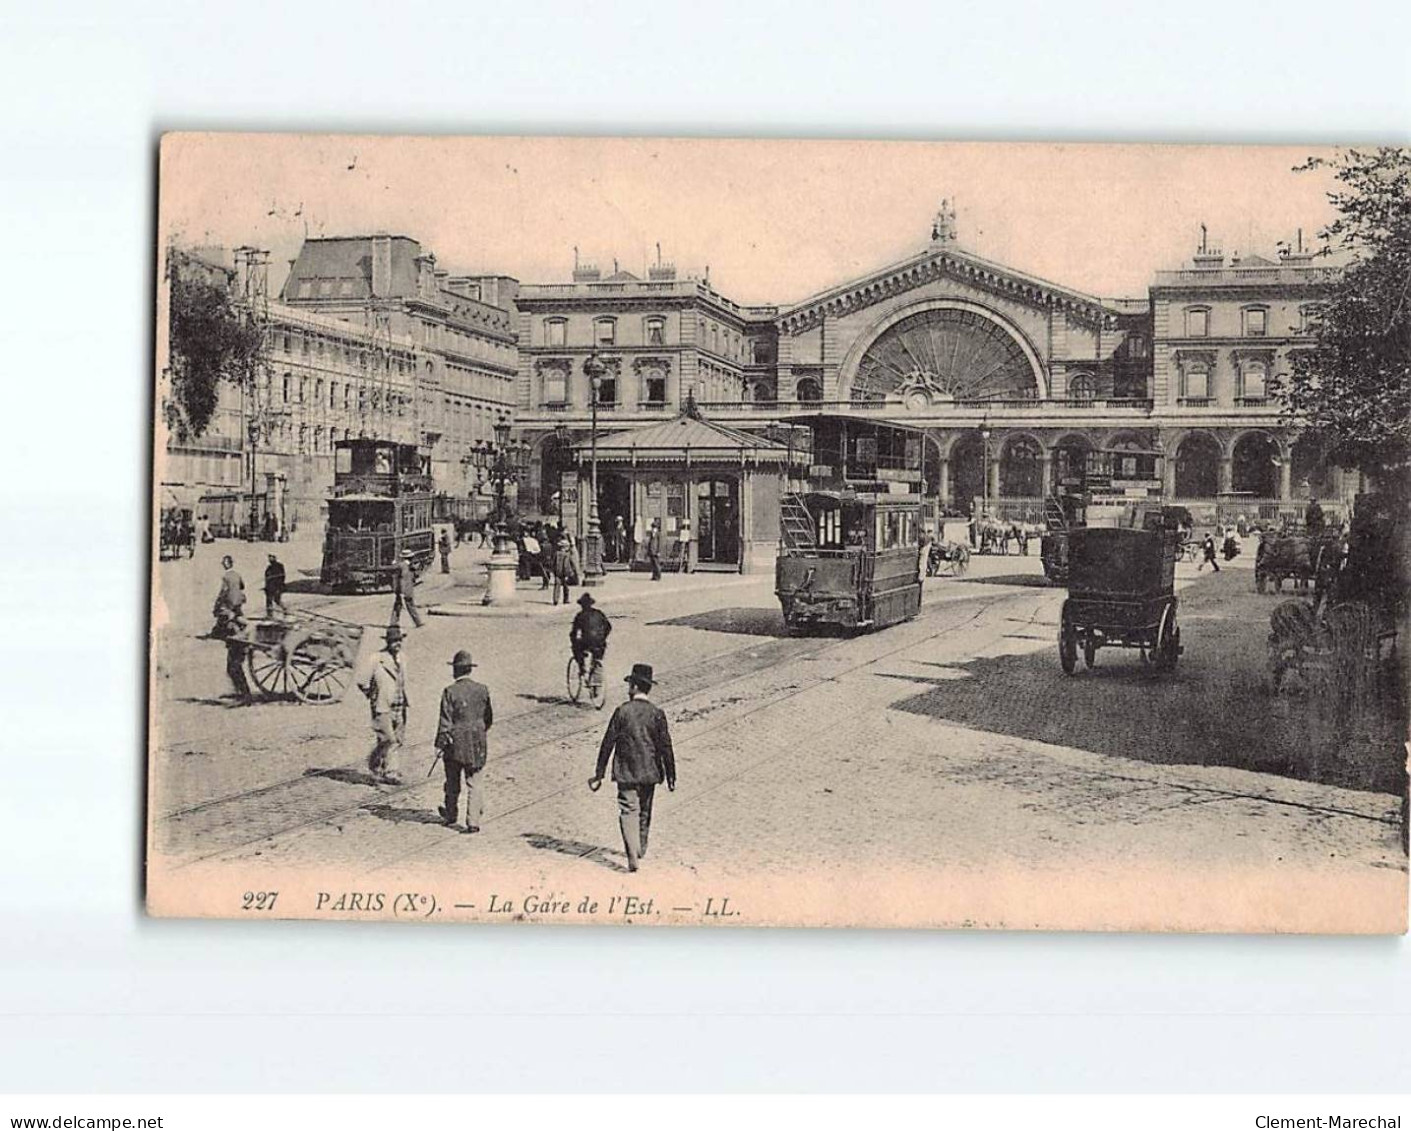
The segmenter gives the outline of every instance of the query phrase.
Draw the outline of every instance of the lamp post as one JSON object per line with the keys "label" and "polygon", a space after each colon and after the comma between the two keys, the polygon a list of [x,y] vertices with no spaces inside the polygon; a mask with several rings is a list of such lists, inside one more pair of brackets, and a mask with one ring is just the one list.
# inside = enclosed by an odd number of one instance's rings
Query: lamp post
{"label": "lamp post", "polygon": [[606,368],[594,350],[584,361],[583,370],[590,383],[590,495],[588,515],[588,527],[584,538],[583,583],[586,588],[600,585],[604,577],[601,548],[601,533],[599,525],[598,498],[597,429],[597,414],[600,391]]}
{"label": "lamp post", "polygon": [[989,446],[991,431],[988,420],[987,415],[982,420],[979,431],[982,439],[982,516],[988,515],[989,491],[989,473],[990,451]]}
{"label": "lamp post", "polygon": [[505,488],[511,469],[512,446],[509,440],[510,424],[508,415],[501,415],[494,425],[495,443],[484,450],[487,464],[493,456],[493,477],[496,501],[493,528],[494,543],[491,557],[487,565],[488,577],[487,588],[482,603],[486,605],[503,605],[512,603],[515,597],[515,582],[519,557],[512,549],[507,534],[505,500]]}

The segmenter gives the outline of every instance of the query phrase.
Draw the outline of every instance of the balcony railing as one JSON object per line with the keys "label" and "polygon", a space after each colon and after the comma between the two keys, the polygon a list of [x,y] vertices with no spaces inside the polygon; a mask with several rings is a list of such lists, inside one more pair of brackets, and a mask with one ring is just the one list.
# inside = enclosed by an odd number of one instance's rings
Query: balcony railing
{"label": "balcony railing", "polygon": [[1242,396],[1235,399],[1236,405],[1244,407],[1267,407],[1271,402],[1271,398],[1267,396]]}
{"label": "balcony railing", "polygon": [[1180,397],[1177,404],[1182,407],[1201,408],[1211,407],[1214,403],[1214,399],[1210,397]]}

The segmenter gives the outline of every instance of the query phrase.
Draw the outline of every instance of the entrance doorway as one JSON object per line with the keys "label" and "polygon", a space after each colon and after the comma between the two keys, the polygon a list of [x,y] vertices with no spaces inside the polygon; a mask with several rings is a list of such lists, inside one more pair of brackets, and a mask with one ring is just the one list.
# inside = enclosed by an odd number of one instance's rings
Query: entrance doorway
{"label": "entrance doorway", "polygon": [[722,565],[738,565],[740,560],[740,546],[738,481],[734,479],[714,479],[701,481],[696,484],[697,502],[697,550],[699,563]]}
{"label": "entrance doorway", "polygon": [[[629,564],[627,543],[632,531],[634,517],[631,504],[631,483],[627,476],[616,473],[605,473],[599,469],[599,514],[604,563],[625,566]],[[622,521],[621,535],[618,526],[619,516]]]}

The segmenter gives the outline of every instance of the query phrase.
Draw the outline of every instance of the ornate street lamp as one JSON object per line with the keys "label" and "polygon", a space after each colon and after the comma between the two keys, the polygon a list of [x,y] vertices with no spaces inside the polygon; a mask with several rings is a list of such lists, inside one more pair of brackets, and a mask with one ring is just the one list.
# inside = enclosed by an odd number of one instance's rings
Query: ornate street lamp
{"label": "ornate street lamp", "polygon": [[505,494],[510,465],[509,435],[511,426],[507,415],[500,415],[493,426],[495,442],[491,450],[494,458],[493,474],[496,501],[495,514],[495,553],[503,552],[506,533],[506,523]]}
{"label": "ornate street lamp", "polygon": [[583,362],[583,371],[590,384],[591,393],[590,406],[590,470],[591,481],[587,531],[584,538],[583,584],[589,587],[601,584],[604,577],[601,548],[601,533],[599,525],[598,498],[598,470],[596,444],[597,438],[597,414],[601,385],[607,369],[594,350]]}

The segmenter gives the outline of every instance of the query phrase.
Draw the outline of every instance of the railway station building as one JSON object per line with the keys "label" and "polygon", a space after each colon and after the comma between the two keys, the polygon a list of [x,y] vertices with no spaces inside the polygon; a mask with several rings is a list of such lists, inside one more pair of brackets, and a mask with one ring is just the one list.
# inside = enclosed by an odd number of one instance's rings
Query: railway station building
{"label": "railway station building", "polygon": [[1312,445],[1287,428],[1270,388],[1310,343],[1310,311],[1339,271],[1299,249],[1271,259],[1223,254],[1203,243],[1188,265],[1156,273],[1146,295],[1122,299],[1092,296],[982,258],[962,248],[944,206],[927,244],[914,255],[787,306],[740,306],[714,291],[706,279],[680,278],[669,265],[651,270],[646,280],[620,270],[605,278],[579,267],[570,283],[520,287],[517,421],[534,452],[529,485],[547,511],[564,471],[586,459],[592,394],[582,364],[592,354],[607,368],[598,396],[598,434],[651,426],[679,415],[689,402],[706,421],[755,435],[812,410],[917,427],[925,434],[927,491],[949,513],[966,515],[978,501],[1004,516],[1041,518],[1044,499],[1060,487],[1084,488],[1089,450],[1159,453],[1162,479],[1148,487],[1205,515],[1273,519],[1300,511],[1311,495],[1336,512],[1357,490],[1356,478],[1327,465]]}

